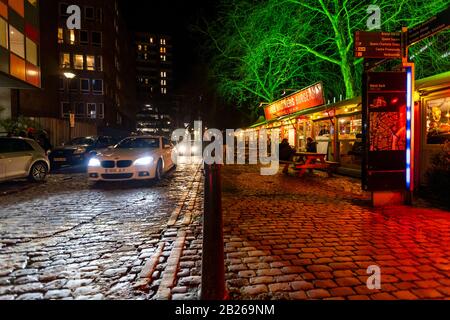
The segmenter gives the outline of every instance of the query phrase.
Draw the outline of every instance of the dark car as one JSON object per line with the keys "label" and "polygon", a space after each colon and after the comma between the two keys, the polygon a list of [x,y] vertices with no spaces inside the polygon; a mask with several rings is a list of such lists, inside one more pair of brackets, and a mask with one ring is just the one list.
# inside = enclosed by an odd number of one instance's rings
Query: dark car
{"label": "dark car", "polygon": [[116,144],[117,142],[114,138],[106,136],[99,136],[97,137],[82,137],[76,138],[62,146],[54,148],[50,154],[49,157],[53,168],[57,168],[63,166],[67,166],[86,165],[92,155],[95,155],[97,150],[105,149]]}

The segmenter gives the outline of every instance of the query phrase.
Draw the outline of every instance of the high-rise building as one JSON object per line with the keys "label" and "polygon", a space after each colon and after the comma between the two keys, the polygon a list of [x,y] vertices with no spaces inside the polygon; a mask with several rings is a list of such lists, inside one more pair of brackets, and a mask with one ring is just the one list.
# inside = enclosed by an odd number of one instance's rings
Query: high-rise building
{"label": "high-rise building", "polygon": [[135,35],[136,63],[137,101],[138,104],[137,123],[137,131],[148,134],[157,134],[168,135],[172,131],[173,125],[174,98],[173,89],[173,62],[172,41],[171,36],[140,32]]}
{"label": "high-rise building", "polygon": [[[121,16],[117,0],[46,0],[41,2],[41,27],[42,39],[41,44],[42,90],[38,92],[22,90],[14,103],[20,106],[20,111],[23,116],[36,118],[49,131],[54,143],[60,143],[76,136],[100,134],[117,135],[125,135],[135,130],[135,99],[134,50],[130,49],[132,42]],[[81,10],[81,29],[68,30],[67,25],[68,15],[67,10],[69,5],[77,5]],[[68,121],[73,113],[75,121]],[[72,122],[72,130],[68,129]]]}
{"label": "high-rise building", "polygon": [[40,38],[39,15],[39,0],[0,0],[0,119],[11,117],[17,110],[11,105],[12,97],[17,94],[16,89],[36,89],[40,87],[41,83],[40,54],[39,56]]}

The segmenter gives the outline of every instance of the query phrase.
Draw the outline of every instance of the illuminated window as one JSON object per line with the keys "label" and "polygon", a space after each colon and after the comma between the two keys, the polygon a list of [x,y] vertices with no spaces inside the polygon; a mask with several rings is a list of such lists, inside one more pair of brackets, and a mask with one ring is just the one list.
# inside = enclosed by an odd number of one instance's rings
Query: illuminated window
{"label": "illuminated window", "polygon": [[161,86],[166,86],[167,85],[167,81],[165,80],[161,80]]}
{"label": "illuminated window", "polygon": [[142,45],[138,45],[138,50],[141,51],[142,51]]}
{"label": "illuminated window", "polygon": [[144,47],[144,51],[148,51],[148,46],[146,44]]}
{"label": "illuminated window", "polygon": [[37,46],[33,41],[28,38],[26,38],[26,60],[32,64],[36,66],[38,65],[38,51]]}
{"label": "illuminated window", "polygon": [[442,145],[446,143],[450,134],[450,98],[440,98],[442,99],[428,100],[426,103],[426,110],[427,120],[426,124],[427,144],[432,145]]}
{"label": "illuminated window", "polygon": [[61,60],[60,64],[61,68],[70,68],[71,66],[70,58],[70,54],[68,53],[62,53],[61,56]]}
{"label": "illuminated window", "polygon": [[75,45],[76,39],[75,34],[75,30],[69,30],[69,43],[73,45],[74,43]]}
{"label": "illuminated window", "polygon": [[148,85],[149,83],[149,79],[147,78],[145,78],[145,84]]}
{"label": "illuminated window", "polygon": [[23,34],[16,29],[10,25],[10,51],[23,58],[25,58],[25,38]]}
{"label": "illuminated window", "polygon": [[87,55],[86,58],[86,62],[87,70],[91,71],[95,71],[96,70],[95,65],[95,56]]}
{"label": "illuminated window", "polygon": [[7,48],[8,48],[8,25],[6,21],[4,19],[0,18],[0,46]]}
{"label": "illuminated window", "polygon": [[96,104],[94,103],[88,103],[87,106],[87,117],[92,119],[96,119],[97,117],[97,111]]}
{"label": "illuminated window", "polygon": [[10,7],[11,8],[16,12],[22,17],[24,17],[24,8],[25,10],[24,4],[24,0],[9,0],[8,3]]}
{"label": "illuminated window", "polygon": [[148,55],[146,52],[144,55],[144,59],[147,60],[148,60]]}
{"label": "illuminated window", "polygon": [[78,70],[83,70],[84,66],[84,59],[83,55],[79,55],[77,53],[74,57],[74,68]]}
{"label": "illuminated window", "polygon": [[161,88],[161,93],[165,95],[166,93],[167,95],[167,89],[165,88]]}
{"label": "illuminated window", "polygon": [[160,49],[160,53],[166,53],[166,48],[165,47],[161,47]]}
{"label": "illuminated window", "polygon": [[161,61],[166,62],[166,55],[161,55]]}
{"label": "illuminated window", "polygon": [[88,44],[89,40],[88,33],[89,32],[81,30],[79,33],[79,39],[81,44]]}
{"label": "illuminated window", "polygon": [[160,44],[162,45],[166,45],[166,40],[167,39],[163,38],[161,39],[160,40]]}
{"label": "illuminated window", "polygon": [[161,74],[161,78],[166,78],[167,77],[167,73],[165,71],[161,71],[160,76]]}
{"label": "illuminated window", "polygon": [[32,5],[36,7],[37,5],[38,0],[28,0],[28,2]]}
{"label": "illuminated window", "polygon": [[60,44],[64,43],[64,33],[63,28],[58,28],[58,43]]}
{"label": "illuminated window", "polygon": [[150,44],[153,44],[154,42],[154,38],[152,37],[150,37]]}

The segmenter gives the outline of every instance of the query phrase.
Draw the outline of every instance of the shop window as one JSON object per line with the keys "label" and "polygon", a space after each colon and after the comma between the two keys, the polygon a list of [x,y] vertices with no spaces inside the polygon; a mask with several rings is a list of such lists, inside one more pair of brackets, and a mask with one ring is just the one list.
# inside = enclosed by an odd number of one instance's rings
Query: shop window
{"label": "shop window", "polygon": [[62,53],[61,56],[61,60],[60,64],[61,68],[65,69],[70,68],[71,68],[70,54],[68,53]]}
{"label": "shop window", "polygon": [[74,57],[74,68],[78,70],[83,70],[84,66],[84,59],[83,55],[76,54]]}
{"label": "shop window", "polygon": [[88,55],[87,54],[86,59],[87,70],[91,71],[95,71],[96,70],[95,61],[95,56],[92,56]]}
{"label": "shop window", "polygon": [[16,29],[10,25],[10,33],[9,31],[10,37],[10,51],[14,53],[20,57],[25,58],[25,38],[23,34]]}
{"label": "shop window", "polygon": [[102,33],[100,32],[95,31],[93,32],[92,33],[92,44],[95,46],[102,46]]}
{"label": "shop window", "polygon": [[6,21],[4,19],[0,18],[0,46],[1,46],[8,49],[8,25]]}
{"label": "shop window", "polygon": [[96,104],[94,103],[88,103],[87,106],[87,114],[88,118],[95,119],[97,118],[97,111]]}
{"label": "shop window", "polygon": [[82,118],[86,116],[86,112],[85,105],[84,103],[76,103],[75,108],[75,113],[76,117]]}
{"label": "shop window", "polygon": [[80,44],[87,45],[89,42],[88,32],[83,30],[82,29],[79,33],[80,40]]}
{"label": "shop window", "polygon": [[92,90],[94,93],[103,94],[103,80],[97,79],[96,80],[92,80]]}
{"label": "shop window", "polygon": [[426,102],[427,122],[427,144],[436,145],[443,144],[450,140],[450,97],[440,99],[430,100]]}
{"label": "shop window", "polygon": [[90,90],[90,80],[88,79],[80,79],[80,84],[82,93],[83,92],[89,92]]}
{"label": "shop window", "polygon": [[27,61],[36,66],[38,65],[38,54],[37,45],[31,40],[27,38],[26,39],[26,57]]}
{"label": "shop window", "polygon": [[59,44],[63,44],[64,42],[64,32],[63,28],[58,28],[58,42]]}

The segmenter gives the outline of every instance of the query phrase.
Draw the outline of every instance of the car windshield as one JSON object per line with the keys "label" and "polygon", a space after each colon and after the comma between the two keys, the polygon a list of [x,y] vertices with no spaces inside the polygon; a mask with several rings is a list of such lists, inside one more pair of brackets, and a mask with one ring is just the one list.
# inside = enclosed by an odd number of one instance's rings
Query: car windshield
{"label": "car windshield", "polygon": [[119,143],[116,147],[118,149],[139,149],[150,148],[154,149],[155,148],[159,148],[159,139],[157,138],[127,138]]}
{"label": "car windshield", "polygon": [[70,141],[69,145],[93,145],[95,142],[95,140],[91,138],[77,138]]}

